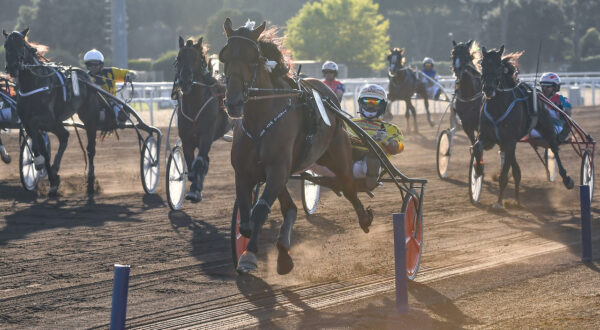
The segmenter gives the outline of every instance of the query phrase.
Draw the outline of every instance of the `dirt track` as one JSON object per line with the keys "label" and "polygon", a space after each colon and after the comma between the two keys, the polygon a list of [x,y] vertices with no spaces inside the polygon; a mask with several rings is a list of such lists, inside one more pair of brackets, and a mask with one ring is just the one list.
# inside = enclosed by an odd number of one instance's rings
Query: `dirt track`
{"label": "dirt track", "polygon": [[[157,194],[144,196],[139,177],[139,154],[133,133],[122,131],[120,140],[110,137],[98,145],[96,169],[101,191],[92,203],[84,197],[83,157],[73,133],[61,170],[63,196],[57,200],[46,199],[47,184],[43,181],[38,194],[24,192],[19,185],[16,136],[2,138],[14,160],[0,175],[0,328],[42,328],[107,327],[110,317],[113,263],[132,264],[127,315],[130,328],[160,322],[157,326],[221,328],[242,326],[284,328],[345,327],[395,328],[402,327],[492,327],[496,328],[537,327],[600,328],[600,295],[598,209],[593,202],[595,263],[581,264],[578,190],[567,191],[559,182],[548,183],[542,166],[529,146],[520,144],[517,156],[523,172],[521,191],[523,208],[514,207],[512,182],[507,191],[507,210],[498,212],[488,209],[496,199],[497,183],[490,179],[498,169],[496,151],[486,153],[486,178],[480,207],[471,206],[467,194],[468,151],[464,134],[459,134],[447,181],[440,181],[435,173],[435,131],[421,120],[422,134],[406,137],[406,150],[393,160],[407,175],[428,178],[425,203],[425,248],[419,275],[409,286],[411,312],[405,315],[394,314],[391,214],[400,210],[399,194],[390,186],[379,187],[374,200],[362,195],[363,202],[375,209],[376,217],[370,234],[362,233],[349,203],[325,191],[316,216],[306,217],[300,211],[293,238],[293,256],[297,265],[290,275],[278,276],[275,272],[276,253],[273,243],[281,222],[277,202],[264,228],[260,270],[252,276],[239,277],[233,272],[228,230],[234,198],[232,171],[229,161],[229,144],[218,140],[211,153],[211,163],[203,203],[184,205],[182,212],[169,211],[164,193],[164,173]],[[600,118],[597,108],[575,109],[575,120],[596,137],[600,136]],[[562,157],[572,178],[579,183],[580,161],[570,147],[563,147]],[[300,209],[299,186],[290,182],[291,190]]]}

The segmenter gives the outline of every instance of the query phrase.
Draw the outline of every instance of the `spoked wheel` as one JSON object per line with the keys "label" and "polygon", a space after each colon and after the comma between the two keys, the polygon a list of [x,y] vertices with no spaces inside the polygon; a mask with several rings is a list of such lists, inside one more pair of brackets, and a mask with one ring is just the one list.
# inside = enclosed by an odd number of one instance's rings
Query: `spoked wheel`
{"label": "spoked wheel", "polygon": [[477,204],[481,195],[483,179],[483,174],[477,178],[476,174],[475,165],[476,159],[474,153],[471,157],[469,172],[469,195],[470,199],[473,204]]}
{"label": "spoked wheel", "polygon": [[36,170],[34,162],[34,157],[32,149],[32,140],[30,137],[26,136],[21,145],[20,150],[19,162],[20,172],[20,177],[23,188],[28,191],[32,191],[36,188],[40,175],[38,171]]}
{"label": "spoked wheel", "polygon": [[[302,202],[305,213],[309,215],[313,215],[317,210],[318,204],[320,197],[320,185],[314,183],[308,180],[302,179],[301,182],[301,188]],[[315,177],[316,174],[312,171],[307,171],[305,172]]]}
{"label": "spoked wheel", "polygon": [[156,190],[158,184],[159,178],[160,162],[158,158],[158,146],[155,138],[151,135],[146,138],[142,147],[140,166],[142,186],[145,192],[152,195]]}
{"label": "spoked wheel", "polygon": [[590,197],[590,202],[593,198],[594,184],[594,171],[593,160],[590,152],[586,150],[583,154],[582,159],[581,170],[580,181],[581,185],[589,185]]}
{"label": "spoked wheel", "polygon": [[187,174],[187,170],[182,148],[176,145],[172,150],[167,162],[166,173],[166,186],[167,198],[169,206],[172,210],[179,210],[183,204],[185,192],[185,186]]}
{"label": "spoked wheel", "polygon": [[408,279],[413,280],[416,276],[419,269],[423,245],[423,221],[422,217],[419,213],[419,200],[415,191],[411,190],[411,192],[415,195],[407,194],[402,207],[402,211],[405,215],[405,227],[406,257],[407,275]]}
{"label": "spoked wheel", "polygon": [[[246,251],[246,248],[250,239],[243,236],[239,231],[239,226],[241,219],[238,202],[236,198],[234,205],[231,223],[230,239],[231,243],[233,266],[237,269],[239,257]],[[260,185],[257,185],[254,189],[251,201],[252,206],[255,203],[260,190]]]}
{"label": "spoked wheel", "polygon": [[555,156],[552,151],[548,148],[545,149],[544,158],[545,158],[547,173],[546,171],[548,181],[550,182],[554,182],[556,177],[557,171],[558,166],[556,161]]}
{"label": "spoked wheel", "polygon": [[452,137],[448,130],[446,129],[441,132],[437,142],[437,149],[436,153],[437,169],[438,176],[442,179],[446,179],[447,175],[451,153]]}

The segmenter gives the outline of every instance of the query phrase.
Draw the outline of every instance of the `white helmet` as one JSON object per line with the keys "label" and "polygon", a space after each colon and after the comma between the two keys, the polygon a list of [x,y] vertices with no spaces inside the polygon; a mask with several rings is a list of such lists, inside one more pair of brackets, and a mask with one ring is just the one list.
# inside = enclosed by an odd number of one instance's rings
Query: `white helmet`
{"label": "white helmet", "polygon": [[373,98],[381,100],[386,100],[387,96],[385,89],[384,90],[381,86],[374,84],[367,84],[361,88],[358,98],[360,99],[363,98]]}
{"label": "white helmet", "polygon": [[432,58],[426,57],[425,57],[423,61],[423,65],[424,65],[428,63],[430,63],[433,67],[434,63],[434,60]]}
{"label": "white helmet", "polygon": [[540,81],[540,85],[551,85],[560,86],[561,82],[560,77],[555,73],[551,72],[547,72],[542,75]]}
{"label": "white helmet", "polygon": [[337,72],[338,70],[338,66],[335,62],[331,61],[326,61],[322,66],[322,71],[329,70]]}
{"label": "white helmet", "polygon": [[99,51],[95,49],[93,49],[89,51],[84,55],[84,63],[87,63],[91,61],[98,61],[102,63],[104,63],[104,58],[103,54]]}

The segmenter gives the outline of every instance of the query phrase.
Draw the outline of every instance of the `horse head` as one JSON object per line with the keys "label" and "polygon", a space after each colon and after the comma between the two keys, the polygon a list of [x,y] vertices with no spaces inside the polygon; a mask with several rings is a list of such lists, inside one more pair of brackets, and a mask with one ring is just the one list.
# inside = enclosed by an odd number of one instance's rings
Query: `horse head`
{"label": "horse head", "polygon": [[9,34],[3,29],[3,34],[5,38],[4,46],[6,53],[6,64],[5,71],[9,74],[14,77],[17,75],[18,70],[22,68],[23,64],[32,60],[35,50],[33,47],[29,46],[25,38],[29,31],[29,27],[20,32],[14,31]]}
{"label": "horse head", "polygon": [[493,98],[496,94],[496,90],[499,88],[500,82],[504,74],[508,72],[502,61],[502,56],[504,52],[504,45],[502,45],[499,50],[491,50],[488,52],[485,47],[482,47],[482,54],[483,56],[481,66],[482,64],[482,88],[484,93],[487,98]]}
{"label": "horse head", "polygon": [[471,48],[473,44],[473,39],[465,43],[461,42],[457,43],[453,40],[453,48],[451,54],[452,68],[455,75],[457,79],[460,79],[465,70],[469,64],[473,61],[473,57],[472,53]]}
{"label": "horse head", "polygon": [[393,76],[397,73],[397,71],[403,67],[405,62],[404,53],[405,55],[405,50],[403,47],[402,49],[398,48],[392,48],[394,49],[390,49],[390,56],[389,54],[387,58],[389,65],[389,73],[392,77]]}
{"label": "horse head", "polygon": [[245,26],[233,30],[230,18],[226,18],[224,25],[224,29],[228,39],[226,46],[219,52],[219,60],[225,64],[224,72],[226,81],[226,88],[225,103],[227,107],[228,113],[232,118],[238,118],[243,115],[244,105],[248,100],[249,88],[252,88],[256,81],[260,64],[262,58],[259,47],[258,38],[265,29],[266,21],[256,28],[254,28],[254,22],[247,22]]}
{"label": "horse head", "polygon": [[181,35],[179,38],[179,50],[176,62],[176,79],[183,93],[188,94],[191,90],[195,80],[203,81],[204,77],[211,74],[206,60],[201,37],[195,44],[192,39],[185,42]]}

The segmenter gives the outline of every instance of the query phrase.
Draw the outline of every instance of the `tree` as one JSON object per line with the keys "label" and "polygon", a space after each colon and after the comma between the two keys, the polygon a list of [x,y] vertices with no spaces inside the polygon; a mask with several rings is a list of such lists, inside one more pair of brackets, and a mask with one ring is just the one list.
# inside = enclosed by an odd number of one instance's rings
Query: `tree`
{"label": "tree", "polygon": [[580,42],[581,46],[581,51],[582,57],[592,56],[596,55],[600,55],[600,32],[594,27],[587,30],[585,35],[582,37]]}
{"label": "tree", "polygon": [[384,60],[389,48],[389,38],[388,33],[389,21],[378,13],[379,6],[371,0],[324,0],[306,3],[295,16],[290,19],[287,24],[287,37],[285,43],[290,49],[295,59],[312,59],[320,61],[331,60],[346,64],[356,71],[367,69],[380,70],[386,66]]}

